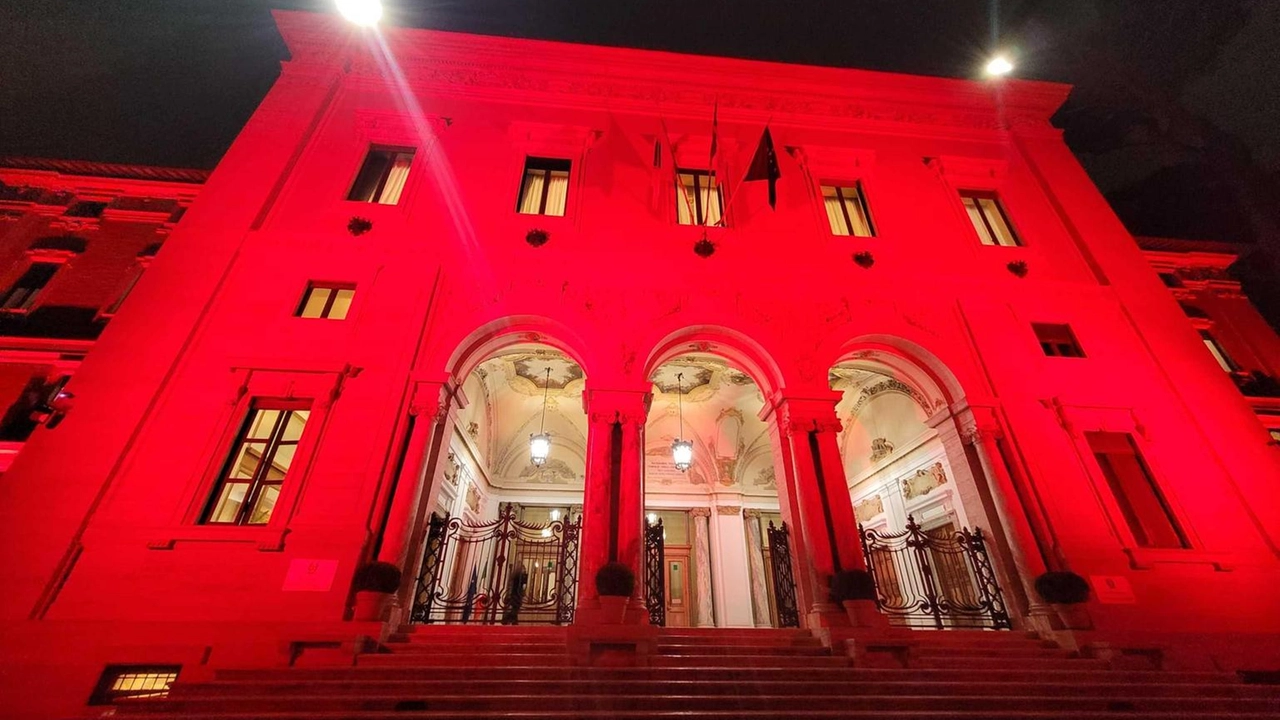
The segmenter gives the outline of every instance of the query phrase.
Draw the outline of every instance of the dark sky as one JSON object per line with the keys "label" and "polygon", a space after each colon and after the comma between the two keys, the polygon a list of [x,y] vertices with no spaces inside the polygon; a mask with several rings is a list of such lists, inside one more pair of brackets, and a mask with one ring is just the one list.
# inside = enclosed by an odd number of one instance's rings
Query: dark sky
{"label": "dark sky", "polygon": [[[1280,145],[1280,0],[701,0],[383,0],[394,23],[422,27],[960,77],[974,77],[986,53],[996,44],[1016,52],[1019,76],[1073,83],[1077,89],[1057,120],[1082,161],[1134,232],[1246,241],[1263,240],[1274,232]],[[2,0],[0,9],[0,154],[206,167],[216,163],[274,79],[285,53],[269,14],[270,6],[331,11],[331,0]]]}

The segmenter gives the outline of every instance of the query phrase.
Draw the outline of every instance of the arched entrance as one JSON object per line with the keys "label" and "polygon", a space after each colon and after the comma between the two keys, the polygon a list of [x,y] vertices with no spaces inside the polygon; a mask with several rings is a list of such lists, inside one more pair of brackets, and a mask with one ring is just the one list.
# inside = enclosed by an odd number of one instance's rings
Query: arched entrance
{"label": "arched entrance", "polygon": [[[783,526],[774,457],[768,427],[761,417],[766,397],[752,375],[714,353],[694,351],[670,357],[651,371],[652,400],[646,426],[644,468],[646,521],[651,526],[661,521],[664,536],[662,580],[665,606],[664,623],[669,626],[728,627],[775,627],[796,624],[794,587],[789,587],[790,567],[788,558],[784,583],[776,582],[768,528]],[[671,446],[678,438],[692,444],[692,463],[686,470],[676,466]]]}
{"label": "arched entrance", "polygon": [[876,580],[881,608],[894,624],[917,628],[1010,627],[1011,611],[1006,568],[1014,564],[1003,562],[1000,518],[984,497],[992,497],[985,473],[961,437],[954,411],[958,386],[948,372],[932,367],[889,345],[872,345],[849,353],[829,370],[830,387],[843,395],[835,408],[843,426],[837,441],[868,567]]}
{"label": "arched entrance", "polygon": [[[427,521],[411,615],[414,623],[571,623],[576,602],[579,533],[581,525],[588,423],[582,404],[586,374],[580,364],[561,350],[543,343],[525,341],[498,347],[477,363],[471,363],[457,395],[465,399],[452,416],[446,440],[438,443],[438,480],[424,510]],[[534,438],[545,438],[550,445],[544,456],[533,452]]]}

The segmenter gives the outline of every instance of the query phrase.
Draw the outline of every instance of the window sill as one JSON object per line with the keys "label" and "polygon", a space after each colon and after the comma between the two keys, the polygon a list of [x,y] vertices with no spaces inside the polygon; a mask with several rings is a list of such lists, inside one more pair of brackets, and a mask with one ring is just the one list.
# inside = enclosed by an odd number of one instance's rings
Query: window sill
{"label": "window sill", "polygon": [[147,543],[148,548],[154,550],[171,550],[180,542],[242,543],[255,545],[260,552],[278,552],[283,550],[285,538],[289,531],[287,528],[204,525],[190,525],[159,530]]}
{"label": "window sill", "polygon": [[1217,572],[1229,572],[1234,569],[1235,557],[1229,553],[1211,552],[1194,549],[1125,548],[1124,553],[1129,556],[1131,567],[1136,570],[1149,570],[1160,564],[1196,564],[1211,565]]}

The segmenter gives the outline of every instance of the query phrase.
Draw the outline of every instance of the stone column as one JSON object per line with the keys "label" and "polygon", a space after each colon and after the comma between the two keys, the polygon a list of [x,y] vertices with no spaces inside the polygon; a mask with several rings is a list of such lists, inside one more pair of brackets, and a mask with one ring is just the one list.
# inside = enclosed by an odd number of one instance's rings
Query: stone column
{"label": "stone column", "polygon": [[771,627],[772,623],[767,592],[766,572],[763,551],[763,535],[761,527],[761,512],[756,509],[748,509],[743,512],[749,569],[752,608],[755,627]]}
{"label": "stone column", "polygon": [[415,387],[409,410],[412,423],[405,452],[390,500],[390,505],[377,556],[378,560],[395,564],[403,570],[402,588],[397,598],[400,608],[408,608],[421,559],[418,555],[427,529],[427,517],[442,476],[443,466],[456,419],[455,406],[462,398],[451,391],[445,383],[419,382]]}
{"label": "stone column", "polygon": [[716,611],[719,627],[754,627],[752,610],[750,573],[745,532],[740,505],[717,505],[714,526],[716,548],[713,579],[719,579],[718,587],[713,589],[718,601]]}
{"label": "stone column", "polygon": [[837,439],[840,426],[835,409],[840,394],[831,391],[825,398],[777,398],[773,403],[775,420],[784,444],[788,446],[794,467],[795,496],[798,501],[806,556],[811,570],[806,576],[797,577],[797,583],[807,583],[809,625],[848,625],[848,619],[843,610],[829,601],[830,578],[835,572],[866,569]]}
{"label": "stone column", "polygon": [[650,397],[646,392],[588,390],[584,395],[589,424],[588,432],[582,532],[579,555],[578,609],[580,619],[590,615],[597,605],[594,580],[597,570],[606,563],[615,561],[628,565],[636,575],[636,590],[627,614],[628,622],[647,622],[644,600],[643,560],[643,434]]}
{"label": "stone column", "polygon": [[715,627],[715,620],[713,606],[709,522],[710,512],[709,508],[693,508],[688,512],[693,519],[693,535],[692,540],[694,555],[694,566],[696,573],[696,583],[697,605],[695,623],[696,627]]}
{"label": "stone column", "polygon": [[[1031,487],[1017,478],[1001,446],[1005,437],[994,408],[963,406],[957,414],[935,424],[950,459],[958,455],[964,461],[951,463],[967,511],[973,516],[972,508],[980,509],[988,537],[988,551],[993,554],[993,565],[999,577],[1010,614],[1049,618],[1053,612],[1039,601],[1033,586],[1034,578],[1048,569],[1047,563],[1054,563],[1056,544]],[[966,485],[972,486],[968,493],[963,492]]]}

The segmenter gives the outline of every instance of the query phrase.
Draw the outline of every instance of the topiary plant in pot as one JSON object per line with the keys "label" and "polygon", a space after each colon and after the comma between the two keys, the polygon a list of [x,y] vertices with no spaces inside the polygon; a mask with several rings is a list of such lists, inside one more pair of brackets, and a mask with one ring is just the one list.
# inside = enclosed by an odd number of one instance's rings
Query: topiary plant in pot
{"label": "topiary plant in pot", "polygon": [[856,627],[867,627],[880,624],[881,617],[875,603],[877,593],[874,578],[865,570],[837,571],[831,578],[830,583],[831,600],[844,608],[852,625]]}
{"label": "topiary plant in pot", "polygon": [[595,582],[605,623],[622,624],[628,604],[635,589],[635,575],[629,567],[619,562],[611,562],[602,566],[596,573]]}
{"label": "topiary plant in pot", "polygon": [[1046,602],[1051,604],[1066,628],[1072,630],[1085,630],[1093,628],[1091,618],[1085,605],[1090,595],[1089,585],[1083,577],[1071,571],[1049,571],[1037,577],[1034,583],[1037,594]]}
{"label": "topiary plant in pot", "polygon": [[384,621],[392,599],[400,587],[402,577],[400,569],[393,564],[379,561],[365,564],[358,569],[353,579],[353,589],[355,593],[354,621]]}

